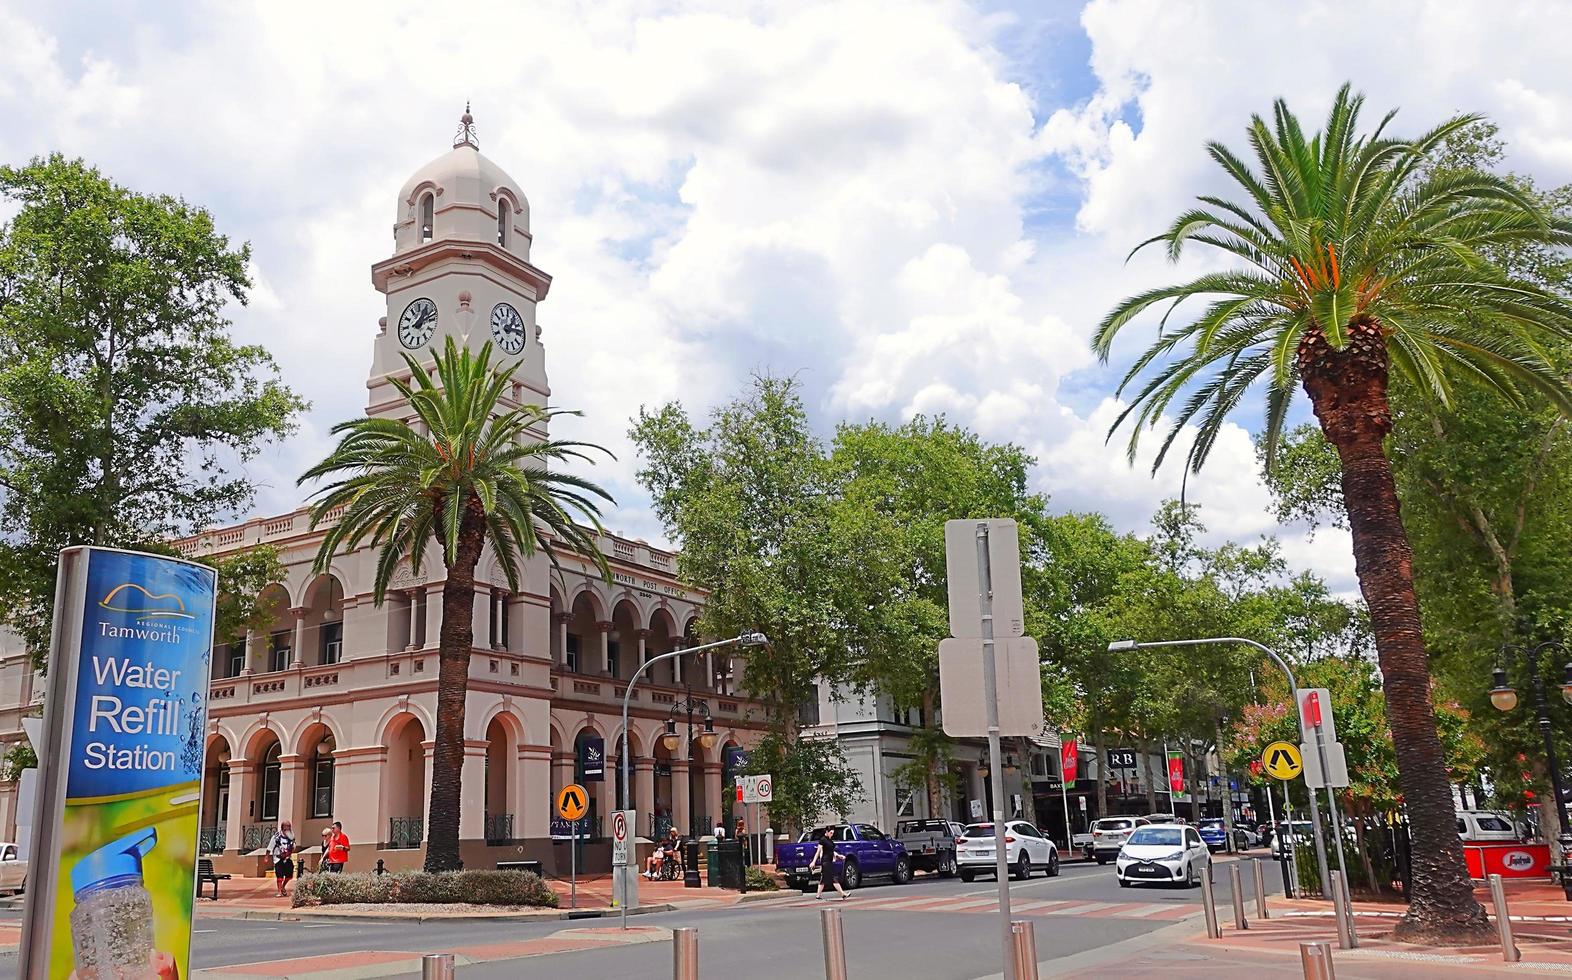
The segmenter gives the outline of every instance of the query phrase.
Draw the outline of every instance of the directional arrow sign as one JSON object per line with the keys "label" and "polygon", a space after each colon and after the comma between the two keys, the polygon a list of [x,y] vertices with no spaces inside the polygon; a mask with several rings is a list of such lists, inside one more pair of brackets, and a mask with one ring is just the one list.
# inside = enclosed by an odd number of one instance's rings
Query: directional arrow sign
{"label": "directional arrow sign", "polygon": [[1298,747],[1288,742],[1278,741],[1268,745],[1262,754],[1260,762],[1268,774],[1277,779],[1286,781],[1297,777],[1303,769],[1303,762]]}
{"label": "directional arrow sign", "polygon": [[560,817],[565,820],[576,821],[584,817],[588,809],[588,792],[584,787],[578,784],[569,784],[559,791],[557,799],[557,810]]}

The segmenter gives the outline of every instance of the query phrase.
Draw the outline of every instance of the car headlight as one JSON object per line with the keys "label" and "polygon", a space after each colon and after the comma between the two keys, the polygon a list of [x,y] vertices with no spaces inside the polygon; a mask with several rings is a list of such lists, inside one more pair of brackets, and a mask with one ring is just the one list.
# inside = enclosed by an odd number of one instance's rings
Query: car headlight
{"label": "car headlight", "polygon": [[1163,856],[1157,859],[1162,862],[1169,862],[1182,860],[1184,856],[1184,852],[1180,850]]}

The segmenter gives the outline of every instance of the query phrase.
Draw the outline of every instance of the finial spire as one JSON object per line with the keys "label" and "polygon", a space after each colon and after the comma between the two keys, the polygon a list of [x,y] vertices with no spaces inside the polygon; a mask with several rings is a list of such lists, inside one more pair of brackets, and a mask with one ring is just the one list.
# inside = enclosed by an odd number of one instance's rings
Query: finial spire
{"label": "finial spire", "polygon": [[479,147],[478,139],[470,109],[470,102],[466,100],[465,110],[460,119],[460,126],[453,143],[454,149],[463,146],[467,146],[478,151]]}

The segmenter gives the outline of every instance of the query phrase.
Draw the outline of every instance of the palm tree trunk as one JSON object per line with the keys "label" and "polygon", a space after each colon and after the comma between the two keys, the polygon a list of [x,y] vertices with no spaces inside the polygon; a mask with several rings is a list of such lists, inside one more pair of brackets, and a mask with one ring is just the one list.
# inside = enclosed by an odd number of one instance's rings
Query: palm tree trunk
{"label": "palm tree trunk", "polygon": [[1481,905],[1475,900],[1456,827],[1450,785],[1435,720],[1430,677],[1413,578],[1413,554],[1402,523],[1393,474],[1382,443],[1392,424],[1387,394],[1387,354],[1379,323],[1352,323],[1348,347],[1333,352],[1324,339],[1308,334],[1299,351],[1302,379],[1324,433],[1339,453],[1343,488],[1360,587],[1370,613],[1399,770],[1399,782],[1412,834],[1412,893],[1408,911],[1394,933],[1398,939],[1447,943],[1463,940],[1489,941],[1493,934]]}
{"label": "palm tree trunk", "polygon": [[459,836],[467,681],[473,640],[474,573],[483,545],[483,529],[473,507],[462,523],[455,561],[448,570],[443,589],[443,615],[440,633],[436,731],[432,765],[432,782],[425,870],[429,872],[459,870]]}

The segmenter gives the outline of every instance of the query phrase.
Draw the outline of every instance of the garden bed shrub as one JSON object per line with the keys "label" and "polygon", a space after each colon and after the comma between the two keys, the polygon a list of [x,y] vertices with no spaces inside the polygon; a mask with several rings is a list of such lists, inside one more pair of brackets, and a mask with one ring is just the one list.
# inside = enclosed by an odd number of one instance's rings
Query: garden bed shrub
{"label": "garden bed shrub", "polygon": [[353,904],[467,904],[509,906],[557,907],[556,895],[539,875],[520,871],[466,870],[433,874],[420,871],[409,871],[383,875],[365,874],[314,874],[298,879],[291,902],[295,906]]}
{"label": "garden bed shrub", "polygon": [[765,872],[761,868],[749,865],[746,869],[746,887],[748,891],[771,891],[778,890],[780,886],[775,875]]}

